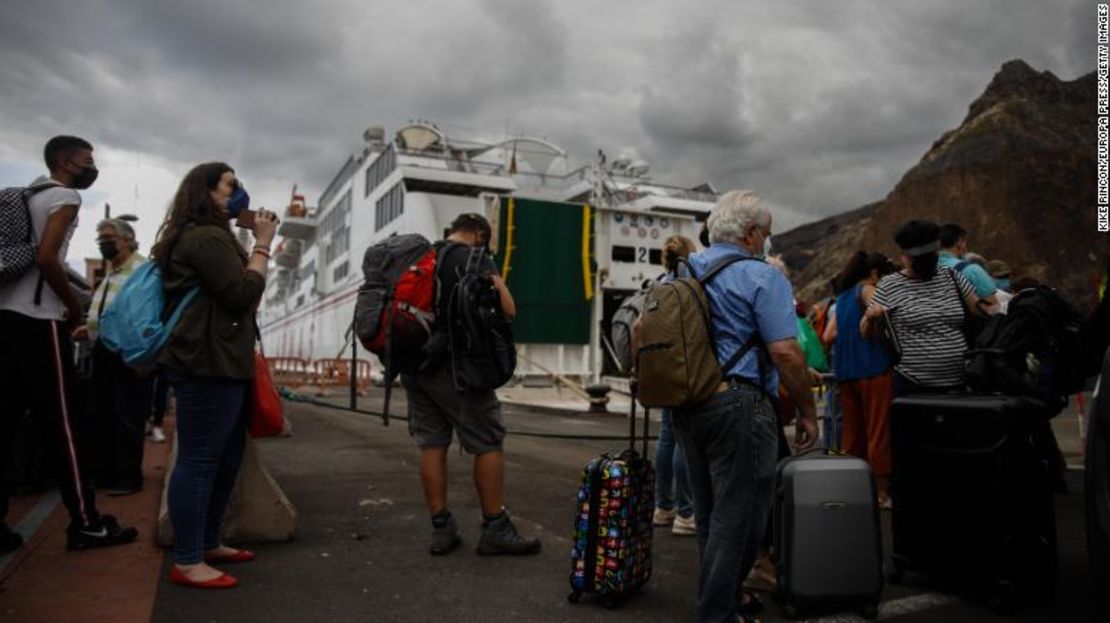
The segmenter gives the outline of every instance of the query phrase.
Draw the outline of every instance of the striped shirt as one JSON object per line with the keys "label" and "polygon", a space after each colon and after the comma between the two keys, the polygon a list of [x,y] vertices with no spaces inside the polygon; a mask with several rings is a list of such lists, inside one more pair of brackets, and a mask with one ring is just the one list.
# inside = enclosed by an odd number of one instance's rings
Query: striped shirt
{"label": "striped shirt", "polygon": [[100,316],[110,305],[129,276],[147,260],[137,252],[133,252],[126,262],[120,267],[110,267],[107,277],[101,280],[94,292],[87,319],[87,324],[91,340],[95,339],[98,328]]}
{"label": "striped shirt", "polygon": [[[964,355],[967,349],[963,328],[966,299],[974,292],[974,288],[965,278],[946,267],[938,267],[938,272],[929,280],[912,279],[900,273],[894,273],[883,278],[877,286],[872,302],[887,308],[902,354],[901,362],[894,368],[910,380],[922,386],[935,387],[962,385],[964,381]],[[953,276],[959,285],[959,293],[953,281]]]}

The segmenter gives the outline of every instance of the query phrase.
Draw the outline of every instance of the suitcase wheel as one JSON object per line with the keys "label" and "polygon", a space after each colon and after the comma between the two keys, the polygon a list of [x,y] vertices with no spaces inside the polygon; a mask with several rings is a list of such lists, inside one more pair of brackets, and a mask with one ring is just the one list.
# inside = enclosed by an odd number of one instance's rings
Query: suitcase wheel
{"label": "suitcase wheel", "polygon": [[988,608],[997,614],[1002,615],[1012,614],[1013,610],[1013,606],[1016,598],[1016,592],[1014,587],[1011,583],[1003,581],[999,581],[994,584],[988,596],[986,604]]}
{"label": "suitcase wheel", "polygon": [[580,601],[582,593],[578,590],[570,592],[567,596],[567,601],[573,604],[577,603]]}
{"label": "suitcase wheel", "polygon": [[905,578],[906,570],[904,562],[899,557],[892,557],[891,562],[891,571],[888,576],[888,579],[892,584],[899,585],[903,583]]}

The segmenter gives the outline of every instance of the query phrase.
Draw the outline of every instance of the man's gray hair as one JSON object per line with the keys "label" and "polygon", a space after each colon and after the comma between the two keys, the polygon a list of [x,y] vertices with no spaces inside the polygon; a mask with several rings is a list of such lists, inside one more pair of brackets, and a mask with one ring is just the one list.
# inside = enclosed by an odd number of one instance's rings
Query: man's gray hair
{"label": "man's gray hair", "polygon": [[765,201],[751,190],[732,190],[722,196],[708,218],[707,223],[710,241],[740,245],[747,230],[753,225],[769,228],[771,221],[771,214]]}
{"label": "man's gray hair", "polygon": [[128,222],[121,219],[113,218],[108,218],[100,221],[97,225],[96,230],[98,233],[104,229],[111,228],[128,243],[132,250],[138,250],[138,245],[134,230]]}

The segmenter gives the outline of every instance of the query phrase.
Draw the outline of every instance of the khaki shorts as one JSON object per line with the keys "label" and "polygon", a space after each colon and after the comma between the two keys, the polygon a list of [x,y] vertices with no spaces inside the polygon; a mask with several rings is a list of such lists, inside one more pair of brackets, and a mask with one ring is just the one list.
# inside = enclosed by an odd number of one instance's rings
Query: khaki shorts
{"label": "khaki shorts", "polygon": [[441,448],[450,447],[453,433],[457,435],[464,450],[470,454],[479,455],[492,451],[501,450],[506,431],[501,416],[500,403],[494,391],[460,393],[455,388],[448,366],[441,366],[438,370],[418,375],[401,375],[408,401],[409,431],[421,449]]}

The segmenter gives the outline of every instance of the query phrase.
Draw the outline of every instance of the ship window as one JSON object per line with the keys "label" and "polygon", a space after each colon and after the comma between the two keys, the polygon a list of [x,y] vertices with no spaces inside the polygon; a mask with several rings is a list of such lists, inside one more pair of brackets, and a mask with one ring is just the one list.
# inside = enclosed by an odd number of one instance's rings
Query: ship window
{"label": "ship window", "polygon": [[325,264],[329,264],[342,256],[348,251],[350,242],[350,228],[345,225],[334,233],[329,244],[325,247]]}
{"label": "ship window", "polygon": [[634,247],[614,245],[611,251],[611,257],[614,262],[625,262],[632,263],[636,261],[636,251]]}
{"label": "ship window", "polygon": [[296,308],[297,308],[301,307],[304,303],[305,298],[303,294],[297,297]]}
{"label": "ship window", "polygon": [[394,148],[391,143],[375,160],[367,169],[365,175],[365,196],[369,196],[374,189],[383,182],[396,167],[396,158]]}
{"label": "ship window", "polygon": [[338,282],[345,278],[348,274],[349,268],[349,262],[344,262],[333,270],[333,282]]}
{"label": "ship window", "polygon": [[654,265],[662,265],[662,261],[661,257],[662,251],[659,249],[649,249],[649,262]]}
{"label": "ship window", "polygon": [[327,239],[329,235],[346,225],[347,221],[347,216],[350,211],[351,205],[351,191],[348,191],[328,212],[321,223],[320,232],[320,239]]}
{"label": "ship window", "polygon": [[404,188],[402,183],[398,183],[379,199],[376,204],[375,225],[375,232],[379,231],[402,214],[403,214]]}

